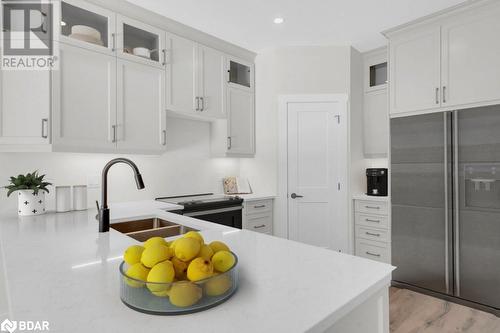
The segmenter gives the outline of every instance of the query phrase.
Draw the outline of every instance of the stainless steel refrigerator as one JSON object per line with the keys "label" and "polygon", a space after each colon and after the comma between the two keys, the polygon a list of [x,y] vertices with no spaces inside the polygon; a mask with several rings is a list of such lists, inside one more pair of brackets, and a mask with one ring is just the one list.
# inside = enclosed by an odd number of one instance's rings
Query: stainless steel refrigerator
{"label": "stainless steel refrigerator", "polygon": [[397,267],[393,274],[393,284],[453,300],[499,314],[500,304],[500,105],[465,110],[397,118],[391,119],[391,188],[392,210],[392,264]]}

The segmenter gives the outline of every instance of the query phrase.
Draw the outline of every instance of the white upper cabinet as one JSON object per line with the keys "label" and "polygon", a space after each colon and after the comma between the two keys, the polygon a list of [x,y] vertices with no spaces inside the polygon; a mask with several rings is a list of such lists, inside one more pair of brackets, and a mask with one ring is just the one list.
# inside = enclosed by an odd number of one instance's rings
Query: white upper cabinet
{"label": "white upper cabinet", "polygon": [[117,53],[118,57],[137,62],[160,67],[164,67],[166,64],[165,33],[164,31],[146,24],[121,15],[117,15],[117,28],[116,37]]}
{"label": "white upper cabinet", "polygon": [[193,114],[199,110],[200,106],[199,100],[196,96],[196,80],[197,44],[193,41],[177,36],[173,34],[167,33],[166,41],[167,59],[167,67],[166,71],[167,79],[166,97],[167,103],[167,110],[183,114]]}
{"label": "white upper cabinet", "polygon": [[166,146],[166,113],[164,105],[165,75],[164,71],[153,66],[149,66],[126,60],[119,59],[117,63],[117,80],[118,84],[117,93],[117,147],[120,152],[149,153],[161,152]]}
{"label": "white upper cabinet", "polygon": [[0,72],[1,103],[0,108],[0,144],[12,145],[27,144],[31,145],[46,144],[50,143],[50,109],[51,105],[50,96],[50,71],[10,70],[4,70]]}
{"label": "white upper cabinet", "polygon": [[53,72],[53,148],[57,151],[92,152],[108,152],[113,150],[116,146],[116,58],[112,56],[70,45],[60,45],[60,59],[59,70]]}
{"label": "white upper cabinet", "polygon": [[115,17],[115,13],[103,8],[81,0],[63,0],[61,3],[60,42],[69,44],[100,52],[114,53],[116,48]]}
{"label": "white upper cabinet", "polygon": [[421,21],[412,26],[407,26],[399,30],[387,32],[390,43],[390,116],[469,108],[500,103],[500,21],[500,3],[495,1],[483,1],[465,4],[456,10],[433,17],[426,21]]}
{"label": "white upper cabinet", "polygon": [[443,106],[451,106],[455,107],[464,106],[476,103],[500,103],[500,6],[481,8],[476,11],[444,22],[442,26],[443,53],[442,64],[442,83],[443,95],[442,100]]}
{"label": "white upper cabinet", "polygon": [[440,26],[435,26],[428,28],[421,28],[390,39],[390,106],[391,114],[395,114],[436,109],[440,107],[440,81],[441,76],[440,71],[441,64],[440,55],[441,51],[440,32]]}
{"label": "white upper cabinet", "polygon": [[224,76],[225,58],[224,54],[214,49],[199,44],[198,51],[198,88],[196,94],[200,104],[199,111],[202,116],[206,116],[210,118],[226,118],[225,105],[225,87]]}
{"label": "white upper cabinet", "polygon": [[254,100],[254,94],[246,89],[230,86],[232,87],[228,87],[227,94],[228,121],[227,154],[246,155],[251,155],[255,154],[255,123]]}

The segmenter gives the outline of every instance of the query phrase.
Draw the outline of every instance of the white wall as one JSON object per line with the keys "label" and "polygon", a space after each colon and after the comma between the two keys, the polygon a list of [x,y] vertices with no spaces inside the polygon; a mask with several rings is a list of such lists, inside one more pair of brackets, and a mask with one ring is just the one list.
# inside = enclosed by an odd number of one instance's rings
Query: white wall
{"label": "white wall", "polygon": [[[256,155],[254,159],[241,159],[241,175],[249,178],[254,191],[277,193],[278,161],[278,96],[282,94],[313,94],[336,93],[349,93],[350,87],[350,58],[351,48],[347,46],[294,46],[265,50],[256,57]],[[275,218],[274,231],[275,235],[287,237],[286,221],[276,213]]]}
{"label": "white wall", "polygon": [[[110,169],[108,183],[110,202],[116,202],[143,199],[149,199],[159,196],[206,192],[222,192],[222,177],[239,174],[239,160],[227,158],[209,158],[209,123],[181,119],[169,118],[167,129],[168,151],[161,156],[146,156],[142,155],[124,156],[132,159],[138,165],[144,180],[146,187],[142,192],[137,190],[131,169],[125,165],[115,165]],[[96,178],[100,181],[101,171],[106,162],[119,155],[97,154],[50,153],[1,153],[0,158],[0,185],[7,185],[9,176],[38,170],[42,173],[46,173],[49,180],[56,185],[63,185],[86,184],[89,179]],[[5,206],[15,207],[17,203],[14,194],[7,200],[4,190],[0,193],[0,207]],[[88,189],[88,205],[94,207],[96,198],[100,201],[100,188]],[[47,198],[48,209],[55,209],[53,186],[50,194]]]}

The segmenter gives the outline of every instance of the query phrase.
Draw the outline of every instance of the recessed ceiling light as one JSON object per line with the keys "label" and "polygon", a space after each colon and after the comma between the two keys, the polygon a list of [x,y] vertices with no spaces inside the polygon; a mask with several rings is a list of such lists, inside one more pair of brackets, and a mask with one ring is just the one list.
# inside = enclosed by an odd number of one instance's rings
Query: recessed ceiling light
{"label": "recessed ceiling light", "polygon": [[274,23],[276,24],[280,24],[284,22],[284,19],[281,17],[277,17],[274,19]]}

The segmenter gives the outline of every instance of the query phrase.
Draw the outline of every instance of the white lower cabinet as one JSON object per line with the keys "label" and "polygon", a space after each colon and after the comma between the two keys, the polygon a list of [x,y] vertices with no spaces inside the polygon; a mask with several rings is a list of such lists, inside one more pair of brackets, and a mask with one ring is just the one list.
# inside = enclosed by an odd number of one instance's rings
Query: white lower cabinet
{"label": "white lower cabinet", "polygon": [[18,145],[22,144],[35,145],[46,145],[50,143],[50,109],[51,105],[50,96],[50,71],[14,70],[4,70],[0,72],[1,101],[0,108],[0,145]]}
{"label": "white lower cabinet", "polygon": [[164,105],[165,71],[160,67],[151,66],[126,60],[119,59],[117,63],[117,80],[118,84],[117,95],[117,110],[116,139],[118,151],[123,152],[156,153],[166,149],[166,113]]}
{"label": "white lower cabinet", "polygon": [[362,200],[356,199],[354,204],[355,210],[355,254],[358,256],[390,264],[391,260],[391,230],[388,215],[388,202],[384,201],[378,201]]}
{"label": "white lower cabinet", "polygon": [[60,43],[60,57],[59,70],[53,72],[53,151],[90,152],[111,152],[116,146],[116,82],[116,58],[110,55]]}
{"label": "white lower cabinet", "polygon": [[245,229],[253,231],[272,235],[273,227],[273,199],[267,199],[265,200],[245,200],[243,204],[243,229]]}

